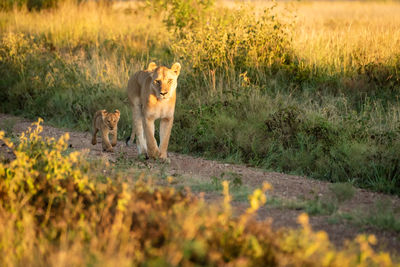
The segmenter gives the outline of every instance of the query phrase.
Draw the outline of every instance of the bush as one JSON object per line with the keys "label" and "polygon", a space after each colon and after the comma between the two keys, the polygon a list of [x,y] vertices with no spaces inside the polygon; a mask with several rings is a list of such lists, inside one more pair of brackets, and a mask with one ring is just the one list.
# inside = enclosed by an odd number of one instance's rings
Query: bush
{"label": "bush", "polygon": [[229,10],[221,10],[215,11],[207,18],[207,22],[201,25],[194,30],[181,29],[180,33],[180,37],[173,46],[174,53],[179,56],[189,63],[191,67],[198,71],[206,73],[210,70],[213,72],[217,71],[221,72],[234,70],[243,72],[249,69],[249,74],[254,73],[254,69],[264,73],[273,67],[285,65],[290,63],[291,52],[289,46],[288,25],[281,23],[275,13],[274,6],[265,10],[261,16],[256,15],[251,11],[243,7],[235,11]]}
{"label": "bush", "polygon": [[164,21],[169,28],[176,30],[184,28],[192,28],[199,25],[205,20],[206,14],[214,4],[215,0],[174,0],[170,1],[166,0],[146,0],[147,8],[150,8],[155,15],[163,12]]}
{"label": "bush", "polygon": [[39,11],[43,9],[48,9],[57,7],[60,2],[64,0],[27,0],[27,7],[29,11]]}
{"label": "bush", "polygon": [[187,192],[177,192],[172,188],[155,187],[141,179],[134,183],[132,177],[122,180],[117,177],[99,179],[91,164],[86,161],[80,152],[67,152],[68,134],[58,140],[41,137],[41,119],[34,126],[23,134],[16,145],[4,137],[4,132],[0,132],[0,142],[5,143],[15,157],[6,162],[0,160],[0,265],[5,266],[18,266],[24,264],[39,266],[46,265],[90,266],[105,265],[183,266],[194,265],[217,266],[225,265],[238,266],[355,266],[363,265],[374,266],[392,266],[393,262],[387,253],[375,253],[369,245],[377,243],[374,236],[359,236],[342,250],[334,249],[325,232],[314,232],[310,227],[307,215],[301,215],[298,220],[302,227],[298,230],[273,231],[268,223],[254,220],[258,208],[266,202],[265,191],[270,187],[266,184],[249,196],[250,206],[242,215],[233,216],[231,208],[228,182],[223,182],[224,201],[222,206],[211,205]]}

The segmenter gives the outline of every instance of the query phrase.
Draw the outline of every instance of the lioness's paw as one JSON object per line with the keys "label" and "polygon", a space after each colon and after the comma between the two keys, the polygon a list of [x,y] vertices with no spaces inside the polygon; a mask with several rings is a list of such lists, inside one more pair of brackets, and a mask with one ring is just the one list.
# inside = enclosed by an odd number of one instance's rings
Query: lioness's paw
{"label": "lioness's paw", "polygon": [[103,151],[110,152],[114,152],[113,148],[104,148]]}
{"label": "lioness's paw", "polygon": [[148,151],[148,156],[153,159],[156,159],[160,157],[160,152],[157,150],[153,151]]}
{"label": "lioness's paw", "polygon": [[168,158],[164,158],[160,157],[159,159],[160,163],[169,164],[171,163],[171,160]]}

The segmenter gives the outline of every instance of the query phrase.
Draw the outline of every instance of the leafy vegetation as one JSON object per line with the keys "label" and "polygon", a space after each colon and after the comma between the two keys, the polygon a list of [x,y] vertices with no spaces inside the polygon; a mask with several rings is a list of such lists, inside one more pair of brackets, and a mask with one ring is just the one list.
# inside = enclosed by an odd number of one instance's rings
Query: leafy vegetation
{"label": "leafy vegetation", "polygon": [[335,198],[338,203],[342,203],[344,202],[352,199],[355,193],[355,190],[351,184],[347,183],[335,183],[337,184],[332,184],[330,187],[331,192],[334,194]]}
{"label": "leafy vegetation", "polygon": [[[39,13],[22,11],[0,12],[0,84],[1,111],[33,118],[40,115],[53,124],[89,131],[93,114],[98,109],[121,109],[119,138],[129,136],[131,120],[130,111],[126,103],[125,87],[129,76],[152,61],[167,65],[179,59],[183,67],[179,80],[178,99],[170,148],[175,151],[190,153],[237,163],[245,163],[271,170],[294,173],[335,182],[349,182],[353,185],[393,194],[400,194],[400,108],[398,96],[400,87],[400,50],[395,41],[397,37],[399,4],[394,2],[375,4],[345,3],[336,5],[343,17],[332,19],[336,13],[317,12],[313,8],[324,4],[304,5],[316,14],[311,21],[304,20],[300,9],[298,21],[294,18],[296,14],[274,5],[263,5],[254,9],[237,6],[227,7],[220,3],[213,5],[213,1],[148,1],[147,8],[140,6],[117,6],[98,5],[92,2],[76,5],[67,1],[51,11]],[[368,19],[351,14],[352,10],[362,10]],[[190,12],[197,7],[200,13]],[[321,6],[320,10],[332,10]]]}
{"label": "leafy vegetation", "polygon": [[392,203],[388,200],[379,200],[366,212],[361,212],[360,210],[356,210],[352,212],[347,212],[336,214],[331,218],[330,217],[331,222],[336,223],[342,221],[346,221],[364,228],[372,228],[389,231],[396,233],[400,233],[400,222],[399,209],[393,208]]}
{"label": "leafy vegetation", "polygon": [[192,28],[197,26],[202,23],[205,19],[207,11],[215,4],[215,0],[175,0],[171,1],[159,0],[151,0],[146,2],[146,7],[150,9],[152,13],[162,13],[160,15],[167,26],[171,29],[176,30],[186,28]]}
{"label": "leafy vegetation", "polygon": [[191,190],[195,192],[215,193],[219,194],[223,194],[223,188],[222,184],[224,180],[229,182],[229,189],[232,196],[233,201],[247,201],[250,194],[252,190],[247,186],[242,184],[242,177],[240,174],[233,172],[224,172],[219,176],[211,176],[209,181],[203,181],[196,179],[186,179]]}
{"label": "leafy vegetation", "polygon": [[355,191],[351,184],[345,183],[337,183],[330,186],[330,192],[321,196],[316,194],[310,198],[306,199],[302,198],[292,199],[287,199],[279,197],[271,196],[265,206],[276,208],[303,211],[312,216],[327,215],[327,221],[333,224],[347,222],[358,226],[364,229],[376,229],[400,233],[400,210],[394,206],[389,199],[379,199],[370,207],[364,206],[343,211],[343,204],[353,198]]}
{"label": "leafy vegetation", "polygon": [[302,227],[298,230],[273,231],[267,223],[254,220],[253,216],[257,209],[266,202],[265,192],[269,187],[266,183],[262,189],[256,189],[249,198],[251,206],[240,216],[232,216],[228,181],[223,182],[224,199],[221,206],[210,205],[195,197],[188,191],[176,191],[172,188],[156,187],[148,179],[131,177],[104,177],[78,152],[66,153],[68,138],[67,134],[57,140],[40,136],[42,128],[40,119],[34,126],[20,136],[17,145],[4,137],[4,132],[0,132],[0,141],[13,151],[14,158],[6,162],[0,162],[0,264],[4,266],[35,265],[77,266],[88,265],[92,266],[105,265],[183,266],[194,265],[218,266],[228,264],[234,266],[289,266],[366,266],[393,266],[394,262],[386,252],[376,253],[370,246],[376,242],[375,236],[360,236],[341,250],[332,247],[325,232],[314,232],[309,225],[307,215],[303,214],[297,219]]}
{"label": "leafy vegetation", "polygon": [[13,129],[16,122],[16,120],[14,119],[6,119],[8,120],[3,120],[0,124],[0,129],[2,129],[4,131],[5,135],[5,137],[9,138],[13,138],[14,136],[14,134]]}
{"label": "leafy vegetation", "polygon": [[274,197],[272,199],[268,205],[282,209],[301,210],[312,216],[317,215],[335,215],[339,207],[339,203],[336,202],[332,199],[328,197],[322,197],[316,196],[312,199],[304,199],[288,200],[280,198]]}

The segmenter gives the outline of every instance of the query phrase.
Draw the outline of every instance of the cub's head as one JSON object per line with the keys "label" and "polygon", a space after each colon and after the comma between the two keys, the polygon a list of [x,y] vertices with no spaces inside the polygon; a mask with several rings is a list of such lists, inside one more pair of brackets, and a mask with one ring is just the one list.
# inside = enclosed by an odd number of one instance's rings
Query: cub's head
{"label": "cub's head", "polygon": [[151,87],[156,96],[160,100],[165,99],[169,99],[175,92],[177,85],[177,79],[180,73],[181,67],[180,63],[174,63],[170,69],[164,66],[158,66],[153,62],[151,62],[148,67],[147,71],[152,71],[152,78]]}
{"label": "cub's head", "polygon": [[117,108],[114,113],[109,113],[105,110],[102,110],[102,119],[104,123],[110,130],[114,130],[115,127],[116,129],[120,116],[120,112]]}

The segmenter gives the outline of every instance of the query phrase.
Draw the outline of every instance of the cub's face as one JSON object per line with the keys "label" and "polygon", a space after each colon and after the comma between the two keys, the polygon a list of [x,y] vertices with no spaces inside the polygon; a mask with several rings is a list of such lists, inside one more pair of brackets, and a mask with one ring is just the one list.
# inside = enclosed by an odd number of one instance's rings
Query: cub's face
{"label": "cub's face", "polygon": [[168,99],[173,95],[176,89],[177,85],[177,79],[180,73],[181,67],[179,63],[174,63],[170,70],[169,68],[163,66],[155,68],[152,77],[152,82],[151,86],[156,96],[159,100]]}
{"label": "cub's face", "polygon": [[102,117],[103,121],[109,130],[114,130],[117,126],[120,117],[120,113],[119,110],[115,110],[115,112],[114,113],[110,113],[104,112],[102,113]]}

